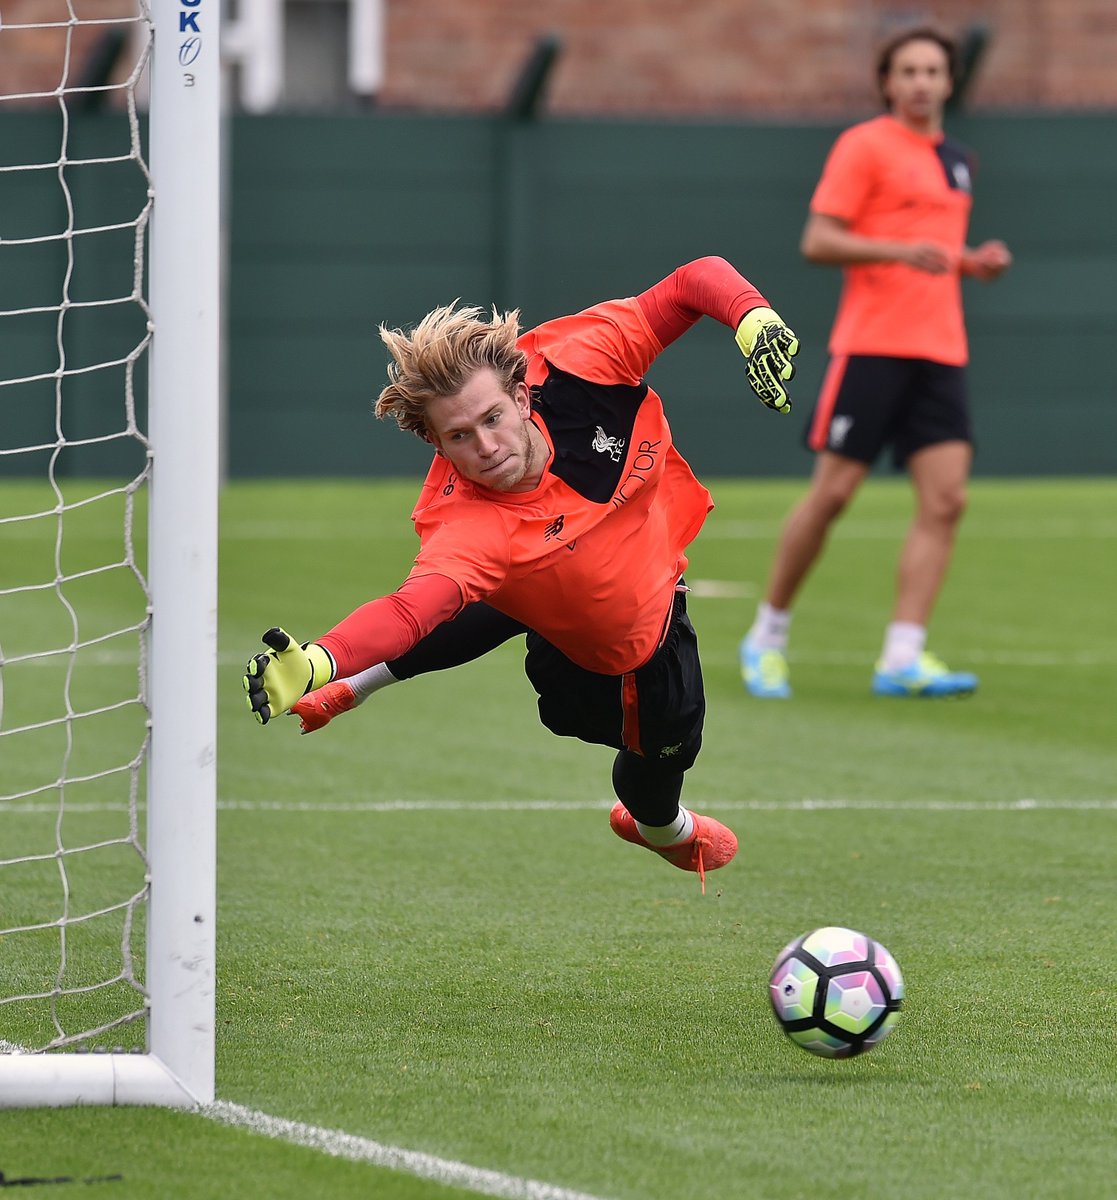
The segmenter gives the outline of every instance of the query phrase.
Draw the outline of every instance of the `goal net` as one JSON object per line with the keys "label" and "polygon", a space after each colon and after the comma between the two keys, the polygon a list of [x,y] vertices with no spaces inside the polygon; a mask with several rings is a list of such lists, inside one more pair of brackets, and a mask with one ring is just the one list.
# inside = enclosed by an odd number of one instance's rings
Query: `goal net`
{"label": "goal net", "polygon": [[213,1098],[216,521],[218,440],[219,118],[218,0],[36,0],[0,14],[0,1105],[140,1103],[192,1104]]}

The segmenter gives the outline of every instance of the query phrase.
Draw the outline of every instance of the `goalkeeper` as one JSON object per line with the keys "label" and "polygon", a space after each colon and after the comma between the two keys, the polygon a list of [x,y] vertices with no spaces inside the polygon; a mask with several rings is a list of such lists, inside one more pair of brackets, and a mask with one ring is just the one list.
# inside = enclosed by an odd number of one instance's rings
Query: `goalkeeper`
{"label": "goalkeeper", "polygon": [[341,681],[428,645],[435,653],[426,669],[472,658],[518,632],[527,632],[526,672],[537,693],[541,722],[555,733],[614,748],[612,829],[618,836],[700,876],[731,861],[738,841],[727,827],[680,805],[683,780],[700,749],[705,703],[695,632],[686,612],[686,552],[713,503],[674,447],[660,399],[643,377],[660,352],[705,315],[734,329],[750,385],[766,406],[785,413],[798,341],[758,291],[722,258],[707,258],[688,264],[635,298],[608,301],[520,334],[517,314],[450,305],[433,310],[410,332],[380,327],[392,359],[375,411],[432,444],[435,455],[412,516],[422,545],[412,570],[397,592],[367,603],[303,647],[277,627],[263,635],[269,650],[250,659],[244,679],[249,707],[260,724],[295,707],[314,729],[346,705]]}

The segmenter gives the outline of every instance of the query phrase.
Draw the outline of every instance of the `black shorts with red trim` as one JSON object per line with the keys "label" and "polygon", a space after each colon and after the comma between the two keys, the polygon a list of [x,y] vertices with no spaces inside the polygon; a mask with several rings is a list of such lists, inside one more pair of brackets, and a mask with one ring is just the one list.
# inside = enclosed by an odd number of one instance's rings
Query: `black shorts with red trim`
{"label": "black shorts with red trim", "polygon": [[957,440],[973,443],[965,368],[922,359],[867,355],[832,356],[816,405],[805,431],[805,442],[812,451],[826,450],[872,465],[886,445],[891,445],[894,466],[903,467],[912,454],[930,445]]}
{"label": "black shorts with red trim", "polygon": [[665,638],[651,660],[633,672],[620,676],[600,675],[578,666],[533,630],[528,632],[525,670],[537,694],[541,723],[558,735],[575,737],[585,742],[632,750],[674,771],[686,771],[694,762],[701,746],[705,699],[696,633],[686,611],[685,591],[677,591]]}

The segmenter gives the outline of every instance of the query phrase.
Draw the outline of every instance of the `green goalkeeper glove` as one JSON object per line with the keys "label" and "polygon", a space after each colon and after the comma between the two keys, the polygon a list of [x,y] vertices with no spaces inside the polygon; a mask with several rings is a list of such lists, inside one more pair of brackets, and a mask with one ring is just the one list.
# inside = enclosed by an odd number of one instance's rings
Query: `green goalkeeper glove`
{"label": "green goalkeeper glove", "polygon": [[795,369],[792,359],[799,351],[799,340],[770,307],[757,307],[748,312],[737,328],[735,339],[746,360],[746,373],[750,385],[763,404],[776,411],[785,413],[790,412],[791,404],[783,384],[793,378]]}
{"label": "green goalkeeper glove", "polygon": [[325,649],[312,642],[300,647],[281,627],[268,630],[261,639],[269,648],[267,653],[257,655],[249,660],[243,680],[247,704],[258,722],[266,725],[274,715],[288,711],[303,695],[327,683],[333,675],[334,665],[332,658]]}

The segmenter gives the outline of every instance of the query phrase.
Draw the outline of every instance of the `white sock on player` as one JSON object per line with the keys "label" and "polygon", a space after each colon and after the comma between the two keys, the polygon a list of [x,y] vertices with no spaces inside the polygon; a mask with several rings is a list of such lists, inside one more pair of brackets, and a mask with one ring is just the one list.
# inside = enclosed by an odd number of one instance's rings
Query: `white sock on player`
{"label": "white sock on player", "polygon": [[400,681],[391,672],[385,663],[379,663],[348,678],[348,682],[353,689],[358,703],[362,702],[375,692]]}
{"label": "white sock on player", "polygon": [[653,826],[644,824],[638,821],[635,822],[637,829],[646,842],[654,846],[672,846],[686,841],[691,837],[694,827],[693,816],[680,804],[678,816],[671,824],[664,826]]}
{"label": "white sock on player", "polygon": [[910,622],[899,621],[890,623],[887,627],[881,661],[882,669],[886,671],[900,671],[914,664],[923,652],[926,642],[927,632],[924,626]]}
{"label": "white sock on player", "polygon": [[757,649],[776,649],[782,651],[786,650],[792,614],[789,610],[780,610],[774,608],[766,602],[760,602],[754,622],[747,635],[748,643]]}

